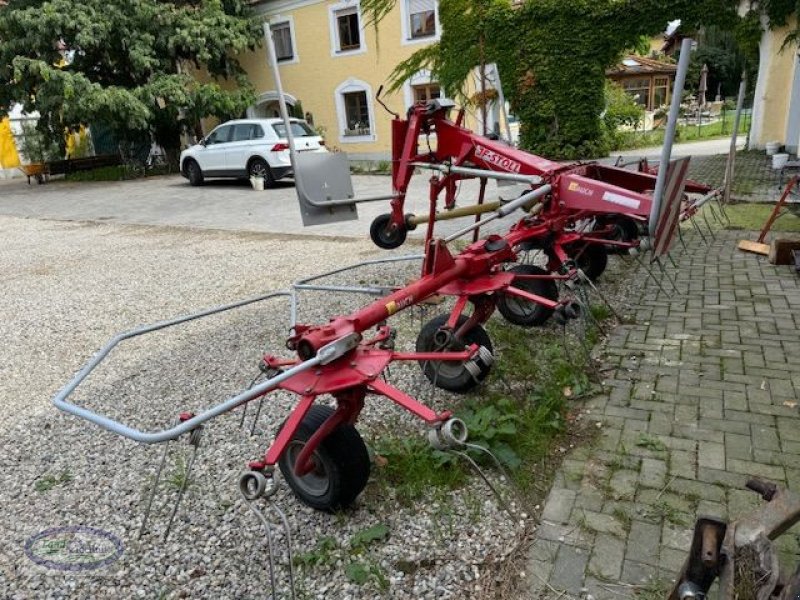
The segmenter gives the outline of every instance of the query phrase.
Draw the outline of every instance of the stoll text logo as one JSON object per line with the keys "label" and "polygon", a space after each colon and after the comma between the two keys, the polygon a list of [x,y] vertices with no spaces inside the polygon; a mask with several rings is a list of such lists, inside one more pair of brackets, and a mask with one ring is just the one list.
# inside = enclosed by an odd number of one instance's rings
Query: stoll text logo
{"label": "stoll text logo", "polygon": [[35,563],[48,568],[65,571],[85,571],[98,569],[109,565],[119,559],[124,550],[121,540],[112,533],[93,527],[79,525],[53,528],[42,531],[31,537],[25,542],[25,554]]}

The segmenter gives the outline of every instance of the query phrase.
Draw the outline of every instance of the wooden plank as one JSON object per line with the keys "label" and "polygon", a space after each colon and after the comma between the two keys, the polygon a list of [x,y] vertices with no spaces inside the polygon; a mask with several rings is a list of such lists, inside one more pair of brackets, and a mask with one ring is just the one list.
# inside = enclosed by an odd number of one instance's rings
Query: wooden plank
{"label": "wooden plank", "polygon": [[747,240],[741,240],[738,245],[738,249],[747,252],[755,253],[761,255],[768,256],[770,251],[770,247],[768,244],[764,244]]}

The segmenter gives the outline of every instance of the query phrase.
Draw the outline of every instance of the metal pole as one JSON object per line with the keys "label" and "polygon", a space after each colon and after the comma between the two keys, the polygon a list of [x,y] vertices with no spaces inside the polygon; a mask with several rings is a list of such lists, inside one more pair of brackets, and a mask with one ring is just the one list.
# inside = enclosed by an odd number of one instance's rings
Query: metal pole
{"label": "metal pole", "polygon": [[740,84],[734,121],[730,147],[725,173],[725,180],[723,186],[723,204],[729,204],[734,176],[736,145],[744,99],[746,92],[746,72],[744,70]]}
{"label": "metal pole", "polygon": [[665,136],[661,156],[649,222],[649,234],[654,237],[663,198],[667,174],[680,108],[681,98],[685,83],[693,41],[689,38],[685,38],[682,43],[679,63],[675,82],[673,88],[671,106],[665,132]]}
{"label": "metal pole", "polygon": [[284,123],[286,130],[286,135],[289,147],[291,164],[294,172],[297,173],[296,153],[294,137],[291,131],[290,123],[286,101],[284,95],[274,44],[270,23],[266,20],[263,24],[263,28],[269,61],[278,95],[278,99],[281,117]]}

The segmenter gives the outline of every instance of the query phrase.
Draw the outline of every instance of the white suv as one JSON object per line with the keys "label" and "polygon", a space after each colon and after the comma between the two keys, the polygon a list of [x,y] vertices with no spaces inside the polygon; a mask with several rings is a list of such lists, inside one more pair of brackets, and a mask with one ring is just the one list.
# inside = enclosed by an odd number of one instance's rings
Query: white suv
{"label": "white suv", "polygon": [[[279,179],[292,174],[285,124],[280,118],[265,119],[246,119],[229,121],[218,126],[200,143],[184,150],[180,156],[180,172],[193,185],[201,185],[205,178],[223,177],[230,178],[245,178],[255,175],[264,176],[266,186],[271,186]],[[290,119],[296,150],[300,152],[327,152],[323,141],[304,120]]]}

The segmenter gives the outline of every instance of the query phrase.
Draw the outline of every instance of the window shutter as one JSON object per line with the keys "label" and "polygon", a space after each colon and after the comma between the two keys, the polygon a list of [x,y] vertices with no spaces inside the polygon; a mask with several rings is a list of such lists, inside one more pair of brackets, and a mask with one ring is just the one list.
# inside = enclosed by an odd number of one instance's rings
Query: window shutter
{"label": "window shutter", "polygon": [[409,14],[415,14],[435,10],[436,6],[436,0],[408,0]]}

